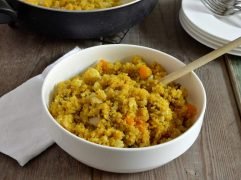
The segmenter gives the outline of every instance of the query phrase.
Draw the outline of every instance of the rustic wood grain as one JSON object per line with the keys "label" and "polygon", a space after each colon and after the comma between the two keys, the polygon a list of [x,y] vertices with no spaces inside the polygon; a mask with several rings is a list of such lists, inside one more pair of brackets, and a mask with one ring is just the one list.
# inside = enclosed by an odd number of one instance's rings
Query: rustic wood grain
{"label": "rustic wood grain", "polygon": [[[200,136],[190,149],[177,159],[163,166],[153,170],[145,172],[132,174],[125,174],[109,173],[91,168],[75,160],[57,146],[53,145],[39,156],[32,160],[25,167],[20,167],[17,162],[3,154],[0,154],[0,179],[10,180],[15,179],[70,179],[117,180],[151,180],[158,179],[187,180],[185,179],[211,180],[215,179],[222,180],[238,180],[241,176],[241,126],[240,117],[232,86],[224,57],[216,61],[209,64],[195,71],[202,81],[207,93],[207,109],[202,130]],[[40,73],[46,66],[71,49],[78,45],[83,48],[99,44],[97,41],[69,40],[63,40],[51,39],[33,34],[11,29],[5,25],[0,25],[0,96],[13,89],[28,79]],[[178,13],[181,2],[180,0],[160,0],[158,5],[150,16],[140,24],[130,29],[123,42],[133,44],[148,46],[165,52],[171,54],[186,63],[190,62],[207,53],[212,50],[194,40],[182,29],[178,19]]]}
{"label": "rustic wood grain", "polygon": [[226,58],[227,66],[230,77],[230,78],[233,88],[236,99],[237,104],[239,109],[240,115],[241,113],[241,58],[236,56],[226,56]]}
{"label": "rustic wood grain", "polygon": [[1,95],[16,87],[28,79],[42,72],[45,67],[54,61],[65,53],[77,46],[81,48],[86,48],[94,45],[98,45],[102,43],[97,41],[77,40],[64,40],[52,39],[40,36],[33,33],[22,31],[18,31],[18,29],[13,29],[6,25],[0,25],[0,55],[1,65],[0,74],[1,72],[0,81],[0,89]]}

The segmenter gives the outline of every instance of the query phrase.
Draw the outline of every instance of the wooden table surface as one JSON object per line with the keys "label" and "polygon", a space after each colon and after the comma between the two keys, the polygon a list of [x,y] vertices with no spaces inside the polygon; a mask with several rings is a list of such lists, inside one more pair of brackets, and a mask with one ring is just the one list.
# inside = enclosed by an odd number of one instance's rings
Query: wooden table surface
{"label": "wooden table surface", "polygon": [[[207,95],[207,109],[202,130],[197,140],[190,149],[178,158],[167,164],[156,169],[141,173],[129,174],[121,174],[104,172],[87,166],[75,160],[56,145],[50,147],[40,155],[33,159],[23,167],[20,167],[16,161],[5,155],[0,153],[0,179],[14,180],[19,179],[58,179],[109,180],[124,179],[128,180],[165,179],[198,179],[202,180],[206,179],[231,180],[241,179],[241,137],[240,110],[241,75],[240,71],[241,67],[241,57],[231,56],[223,56],[214,61],[195,71],[203,82]],[[51,39],[34,34],[20,31],[16,29],[12,29],[6,25],[0,25],[0,97],[15,88],[30,78],[40,73],[46,66],[54,61],[59,57],[76,46],[83,48],[103,43],[98,41],[88,40],[61,40]],[[181,0],[160,0],[153,12],[140,24],[130,29],[122,43],[136,44],[146,46],[160,50],[170,54],[187,63],[207,53],[211,50],[193,39],[183,30],[179,22],[178,17],[179,9],[181,4]]]}

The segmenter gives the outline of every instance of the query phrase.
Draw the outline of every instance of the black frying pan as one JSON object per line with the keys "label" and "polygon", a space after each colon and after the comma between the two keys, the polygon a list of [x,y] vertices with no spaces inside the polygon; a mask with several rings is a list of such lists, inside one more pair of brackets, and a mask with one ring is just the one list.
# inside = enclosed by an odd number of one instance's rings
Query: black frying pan
{"label": "black frying pan", "polygon": [[76,11],[64,10],[52,9],[28,4],[19,0],[8,0],[8,3],[4,0],[0,0],[0,23],[7,23],[18,22],[22,26],[26,27],[39,33],[44,34],[50,35],[55,37],[66,38],[75,38],[84,39],[95,38],[103,36],[111,35],[122,31],[129,28],[138,23],[146,16],[150,13],[156,4],[158,0],[128,0],[129,2],[120,6],[104,9],[84,11]]}

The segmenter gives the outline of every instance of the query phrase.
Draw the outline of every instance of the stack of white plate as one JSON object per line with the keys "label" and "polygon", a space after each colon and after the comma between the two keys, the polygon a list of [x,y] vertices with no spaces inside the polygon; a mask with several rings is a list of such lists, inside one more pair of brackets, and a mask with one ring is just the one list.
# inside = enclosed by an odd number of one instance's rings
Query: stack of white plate
{"label": "stack of white plate", "polygon": [[[180,11],[179,18],[182,26],[187,33],[195,39],[201,43],[211,48],[215,49],[241,36],[241,14],[238,14],[231,16],[222,17],[214,15],[202,4],[201,0],[182,0],[182,7]],[[241,46],[228,53],[231,54],[241,56]]]}

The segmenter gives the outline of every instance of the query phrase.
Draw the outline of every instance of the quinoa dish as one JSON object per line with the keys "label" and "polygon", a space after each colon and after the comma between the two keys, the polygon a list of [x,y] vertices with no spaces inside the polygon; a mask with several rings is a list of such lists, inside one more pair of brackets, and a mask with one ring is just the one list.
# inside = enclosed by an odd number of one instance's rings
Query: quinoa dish
{"label": "quinoa dish", "polygon": [[49,107],[49,111],[59,124],[67,130],[79,137],[98,144],[115,147],[126,148],[146,147],[169,141],[185,132],[194,122],[195,116],[197,114],[195,106],[187,102],[187,90],[177,83],[171,83],[165,86],[160,83],[160,79],[167,74],[165,70],[161,65],[154,63],[149,65],[140,56],[134,56],[128,61],[124,62],[116,61],[112,63],[107,60],[102,59],[94,66],[87,69],[83,72],[68,80],[58,83],[53,92]]}
{"label": "quinoa dish", "polygon": [[37,5],[45,7],[58,9],[73,10],[90,10],[99,9],[108,8],[120,5],[120,0],[23,0],[26,2],[35,5]]}

